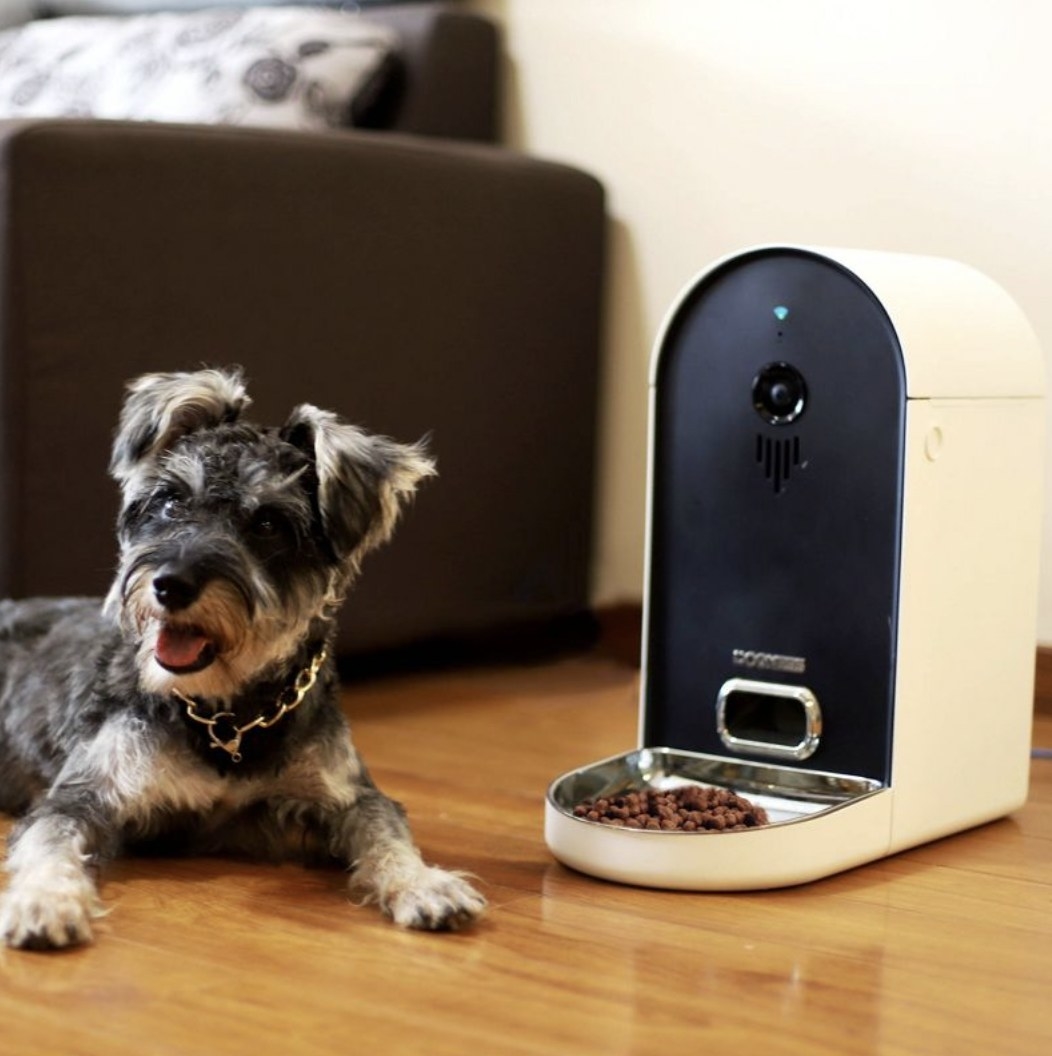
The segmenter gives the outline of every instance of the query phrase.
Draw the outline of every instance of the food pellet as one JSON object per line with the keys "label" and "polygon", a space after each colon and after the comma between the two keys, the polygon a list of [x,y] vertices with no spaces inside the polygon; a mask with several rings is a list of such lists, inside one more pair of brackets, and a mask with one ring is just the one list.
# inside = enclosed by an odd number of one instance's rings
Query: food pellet
{"label": "food pellet", "polygon": [[621,795],[584,800],[573,808],[574,816],[604,824],[634,829],[701,832],[722,831],[739,831],[768,824],[768,818],[764,809],[728,789],[689,785],[663,791],[650,789],[630,792]]}

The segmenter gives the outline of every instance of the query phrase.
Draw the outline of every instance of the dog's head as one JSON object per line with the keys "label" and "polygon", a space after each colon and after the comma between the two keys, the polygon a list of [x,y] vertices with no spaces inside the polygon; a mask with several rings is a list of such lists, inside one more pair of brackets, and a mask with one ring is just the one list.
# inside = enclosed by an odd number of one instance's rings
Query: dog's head
{"label": "dog's head", "polygon": [[366,553],[390,537],[403,504],[421,479],[435,471],[421,444],[403,445],[365,432],[312,405],[299,405],[281,428],[262,428],[242,420],[250,402],[238,371],[203,370],[195,373],[149,374],[129,384],[113,449],[111,473],[121,485],[123,501],[119,521],[120,566],[106,605],[136,641],[143,687],[158,692],[177,686],[188,693],[227,698],[252,679],[292,658],[310,636],[323,634]]}

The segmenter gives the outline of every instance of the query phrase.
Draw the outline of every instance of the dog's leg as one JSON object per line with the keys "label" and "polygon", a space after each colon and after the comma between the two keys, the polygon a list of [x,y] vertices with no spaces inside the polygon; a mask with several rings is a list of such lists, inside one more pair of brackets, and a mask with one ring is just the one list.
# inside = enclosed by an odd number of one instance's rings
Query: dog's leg
{"label": "dog's leg", "polygon": [[351,867],[351,888],[364,892],[366,902],[374,902],[399,925],[424,930],[456,930],[478,919],[487,904],[464,874],[426,865],[413,841],[403,808],[370,785],[361,786],[355,804],[329,816],[326,823],[331,853]]}
{"label": "dog's leg", "polygon": [[479,918],[487,903],[462,873],[448,871],[425,863],[416,847],[402,806],[382,794],[376,787],[342,728],[324,752],[309,751],[286,776],[285,795],[271,804],[278,829],[303,824],[329,854],[351,870],[350,888],[364,895],[364,902],[375,903],[399,925],[424,930],[456,930]]}
{"label": "dog's leg", "polygon": [[18,825],[10,838],[6,868],[9,874],[9,884],[0,901],[0,935],[8,945],[32,949],[56,948],[86,942],[91,939],[91,920],[101,914],[101,906],[89,866],[103,849],[95,827],[89,819],[90,808],[67,812],[59,803],[46,800]]}
{"label": "dog's leg", "polygon": [[117,715],[103,724],[93,738],[82,740],[68,758],[51,788],[16,826],[9,839],[6,866],[9,877],[7,889],[0,898],[0,938],[11,946],[39,949],[61,947],[91,940],[91,920],[102,913],[93,874],[94,868],[120,851],[122,824],[134,813],[143,820],[149,815],[151,780],[155,762],[156,744],[147,738],[143,723],[135,717]]}

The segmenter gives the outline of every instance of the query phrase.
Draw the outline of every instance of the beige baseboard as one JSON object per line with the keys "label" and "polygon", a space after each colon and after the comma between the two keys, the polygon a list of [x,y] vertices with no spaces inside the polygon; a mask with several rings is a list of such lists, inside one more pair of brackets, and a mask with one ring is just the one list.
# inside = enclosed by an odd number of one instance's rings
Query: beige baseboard
{"label": "beige baseboard", "polygon": [[1045,714],[1052,714],[1052,646],[1039,645],[1036,654],[1035,681],[1035,711]]}
{"label": "beige baseboard", "polygon": [[598,625],[600,651],[618,661],[638,668],[641,663],[642,603],[625,602],[597,607],[594,614]]}

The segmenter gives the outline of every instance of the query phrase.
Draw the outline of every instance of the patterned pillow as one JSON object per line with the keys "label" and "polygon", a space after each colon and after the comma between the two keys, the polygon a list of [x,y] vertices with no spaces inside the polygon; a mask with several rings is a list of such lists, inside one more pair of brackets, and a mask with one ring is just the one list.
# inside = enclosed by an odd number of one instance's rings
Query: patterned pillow
{"label": "patterned pillow", "polygon": [[137,14],[149,11],[197,10],[208,7],[227,6],[231,7],[308,5],[334,7],[353,7],[387,0],[357,0],[353,4],[345,0],[223,0],[219,2],[215,0],[0,0],[0,6],[6,3],[21,2],[33,5],[36,14],[48,16],[63,15],[122,15]]}
{"label": "patterned pillow", "polygon": [[127,17],[69,17],[38,21],[0,32],[0,118],[72,116],[76,117],[254,125],[318,130],[350,123],[358,103],[374,95],[398,43],[392,30],[354,14],[317,8],[272,7],[257,9],[218,8],[186,13],[156,13]]}

